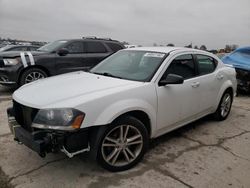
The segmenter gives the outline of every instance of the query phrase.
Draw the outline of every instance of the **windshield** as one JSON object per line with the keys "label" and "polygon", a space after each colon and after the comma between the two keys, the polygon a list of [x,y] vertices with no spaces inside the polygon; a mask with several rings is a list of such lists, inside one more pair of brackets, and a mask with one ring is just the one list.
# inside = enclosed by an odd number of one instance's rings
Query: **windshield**
{"label": "windshield", "polygon": [[58,40],[60,41],[55,41],[47,44],[43,46],[36,50],[40,51],[51,52],[55,51],[60,47],[67,42],[69,41],[62,40]]}
{"label": "windshield", "polygon": [[154,52],[142,51],[133,51],[127,50],[129,51],[120,51],[116,53],[108,58],[104,60],[90,71],[91,73],[100,74],[106,76],[116,77],[118,78],[131,80],[138,81],[150,81],[154,74],[157,70],[163,61],[165,59],[166,55],[165,53]]}

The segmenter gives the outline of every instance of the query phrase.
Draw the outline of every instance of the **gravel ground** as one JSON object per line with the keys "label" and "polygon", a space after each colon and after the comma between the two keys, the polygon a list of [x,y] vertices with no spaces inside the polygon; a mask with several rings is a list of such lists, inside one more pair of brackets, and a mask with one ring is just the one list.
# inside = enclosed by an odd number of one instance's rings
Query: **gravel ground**
{"label": "gravel ground", "polygon": [[168,187],[166,188],[205,187],[250,187],[250,123],[250,100],[248,96],[240,96],[236,98],[233,104],[232,111],[228,119],[222,122],[218,122],[208,117],[202,119],[154,140],[150,144],[150,148],[145,156],[143,161],[133,169],[124,172],[116,173],[110,173],[100,168],[94,161],[90,160],[86,154],[69,159],[62,154],[54,155],[50,154],[44,159],[40,158],[38,155],[27,148],[14,142],[13,138],[8,129],[5,109],[12,104],[8,95],[12,92],[8,91],[0,91],[0,167],[0,187],[103,187]]}

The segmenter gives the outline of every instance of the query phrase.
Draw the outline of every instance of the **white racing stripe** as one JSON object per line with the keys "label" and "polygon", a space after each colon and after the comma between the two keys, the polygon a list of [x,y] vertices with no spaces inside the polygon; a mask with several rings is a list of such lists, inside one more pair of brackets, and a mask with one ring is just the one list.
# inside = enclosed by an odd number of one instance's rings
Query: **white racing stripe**
{"label": "white racing stripe", "polygon": [[8,63],[7,60],[3,59],[5,65],[9,64]]}
{"label": "white racing stripe", "polygon": [[24,52],[21,52],[20,54],[21,58],[24,68],[28,66],[25,56]]}
{"label": "white racing stripe", "polygon": [[28,56],[29,56],[30,62],[31,65],[35,65],[34,59],[32,54],[30,53],[32,52],[27,52]]}

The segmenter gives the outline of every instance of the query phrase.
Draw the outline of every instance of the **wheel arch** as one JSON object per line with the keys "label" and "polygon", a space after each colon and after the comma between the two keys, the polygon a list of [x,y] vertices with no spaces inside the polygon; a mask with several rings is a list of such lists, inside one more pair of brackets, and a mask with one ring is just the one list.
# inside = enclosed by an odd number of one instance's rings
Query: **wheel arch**
{"label": "wheel arch", "polygon": [[233,88],[232,87],[228,87],[224,92],[225,93],[227,91],[229,91],[230,94],[233,99],[234,91],[233,93]]}
{"label": "wheel arch", "polygon": [[[115,103],[109,106],[102,111],[95,119],[91,124],[94,125],[106,125],[110,124],[119,118],[126,115],[129,115],[134,117],[141,121],[146,127],[148,131],[149,134],[149,138],[153,136],[156,129],[156,108],[152,106],[152,105],[145,101],[140,99],[134,99],[130,100],[123,100]],[[89,121],[88,124],[90,123]]]}
{"label": "wheel arch", "polygon": [[35,65],[31,66],[27,66],[29,67],[23,69],[19,72],[18,79],[18,84],[20,81],[20,79],[23,73],[28,70],[33,68],[37,68],[43,70],[49,77],[50,75],[50,74],[49,70],[44,67],[40,65]]}
{"label": "wheel arch", "polygon": [[113,121],[113,122],[125,116],[131,116],[137,119],[143,123],[143,124],[146,128],[148,132],[149,137],[150,136],[152,131],[151,128],[152,130],[151,125],[151,121],[149,115],[145,112],[141,110],[131,110],[133,111],[129,111],[124,113],[120,115],[116,118]]}
{"label": "wheel arch", "polygon": [[105,125],[100,126],[96,126],[90,127],[89,143],[90,145],[90,155],[92,159],[96,159],[97,155],[98,147],[101,141],[101,139],[103,135],[107,129],[112,123],[125,116],[131,116],[137,119],[142,122],[145,126],[148,132],[149,138],[151,137],[152,127],[151,121],[149,115],[145,112],[141,110],[132,110],[130,111],[129,111],[122,113],[112,120],[112,122],[108,123]]}
{"label": "wheel arch", "polygon": [[229,81],[227,82],[226,82],[220,90],[219,94],[216,101],[216,106],[215,110],[216,110],[224,93],[227,91],[229,91],[231,95],[232,99],[233,100],[235,92],[233,88],[233,86]]}

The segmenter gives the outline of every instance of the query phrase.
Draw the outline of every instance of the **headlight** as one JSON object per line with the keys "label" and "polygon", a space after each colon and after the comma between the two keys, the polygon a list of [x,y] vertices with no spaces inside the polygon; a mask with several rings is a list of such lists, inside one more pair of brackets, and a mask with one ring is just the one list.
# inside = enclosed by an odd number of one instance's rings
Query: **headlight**
{"label": "headlight", "polygon": [[7,66],[12,66],[17,64],[20,62],[16,59],[5,59],[3,60],[6,67]]}
{"label": "headlight", "polygon": [[72,130],[79,129],[85,116],[85,114],[79,110],[67,108],[65,109],[45,109],[39,110],[39,111],[35,117],[31,127],[45,129],[64,130],[68,130],[68,131]]}

